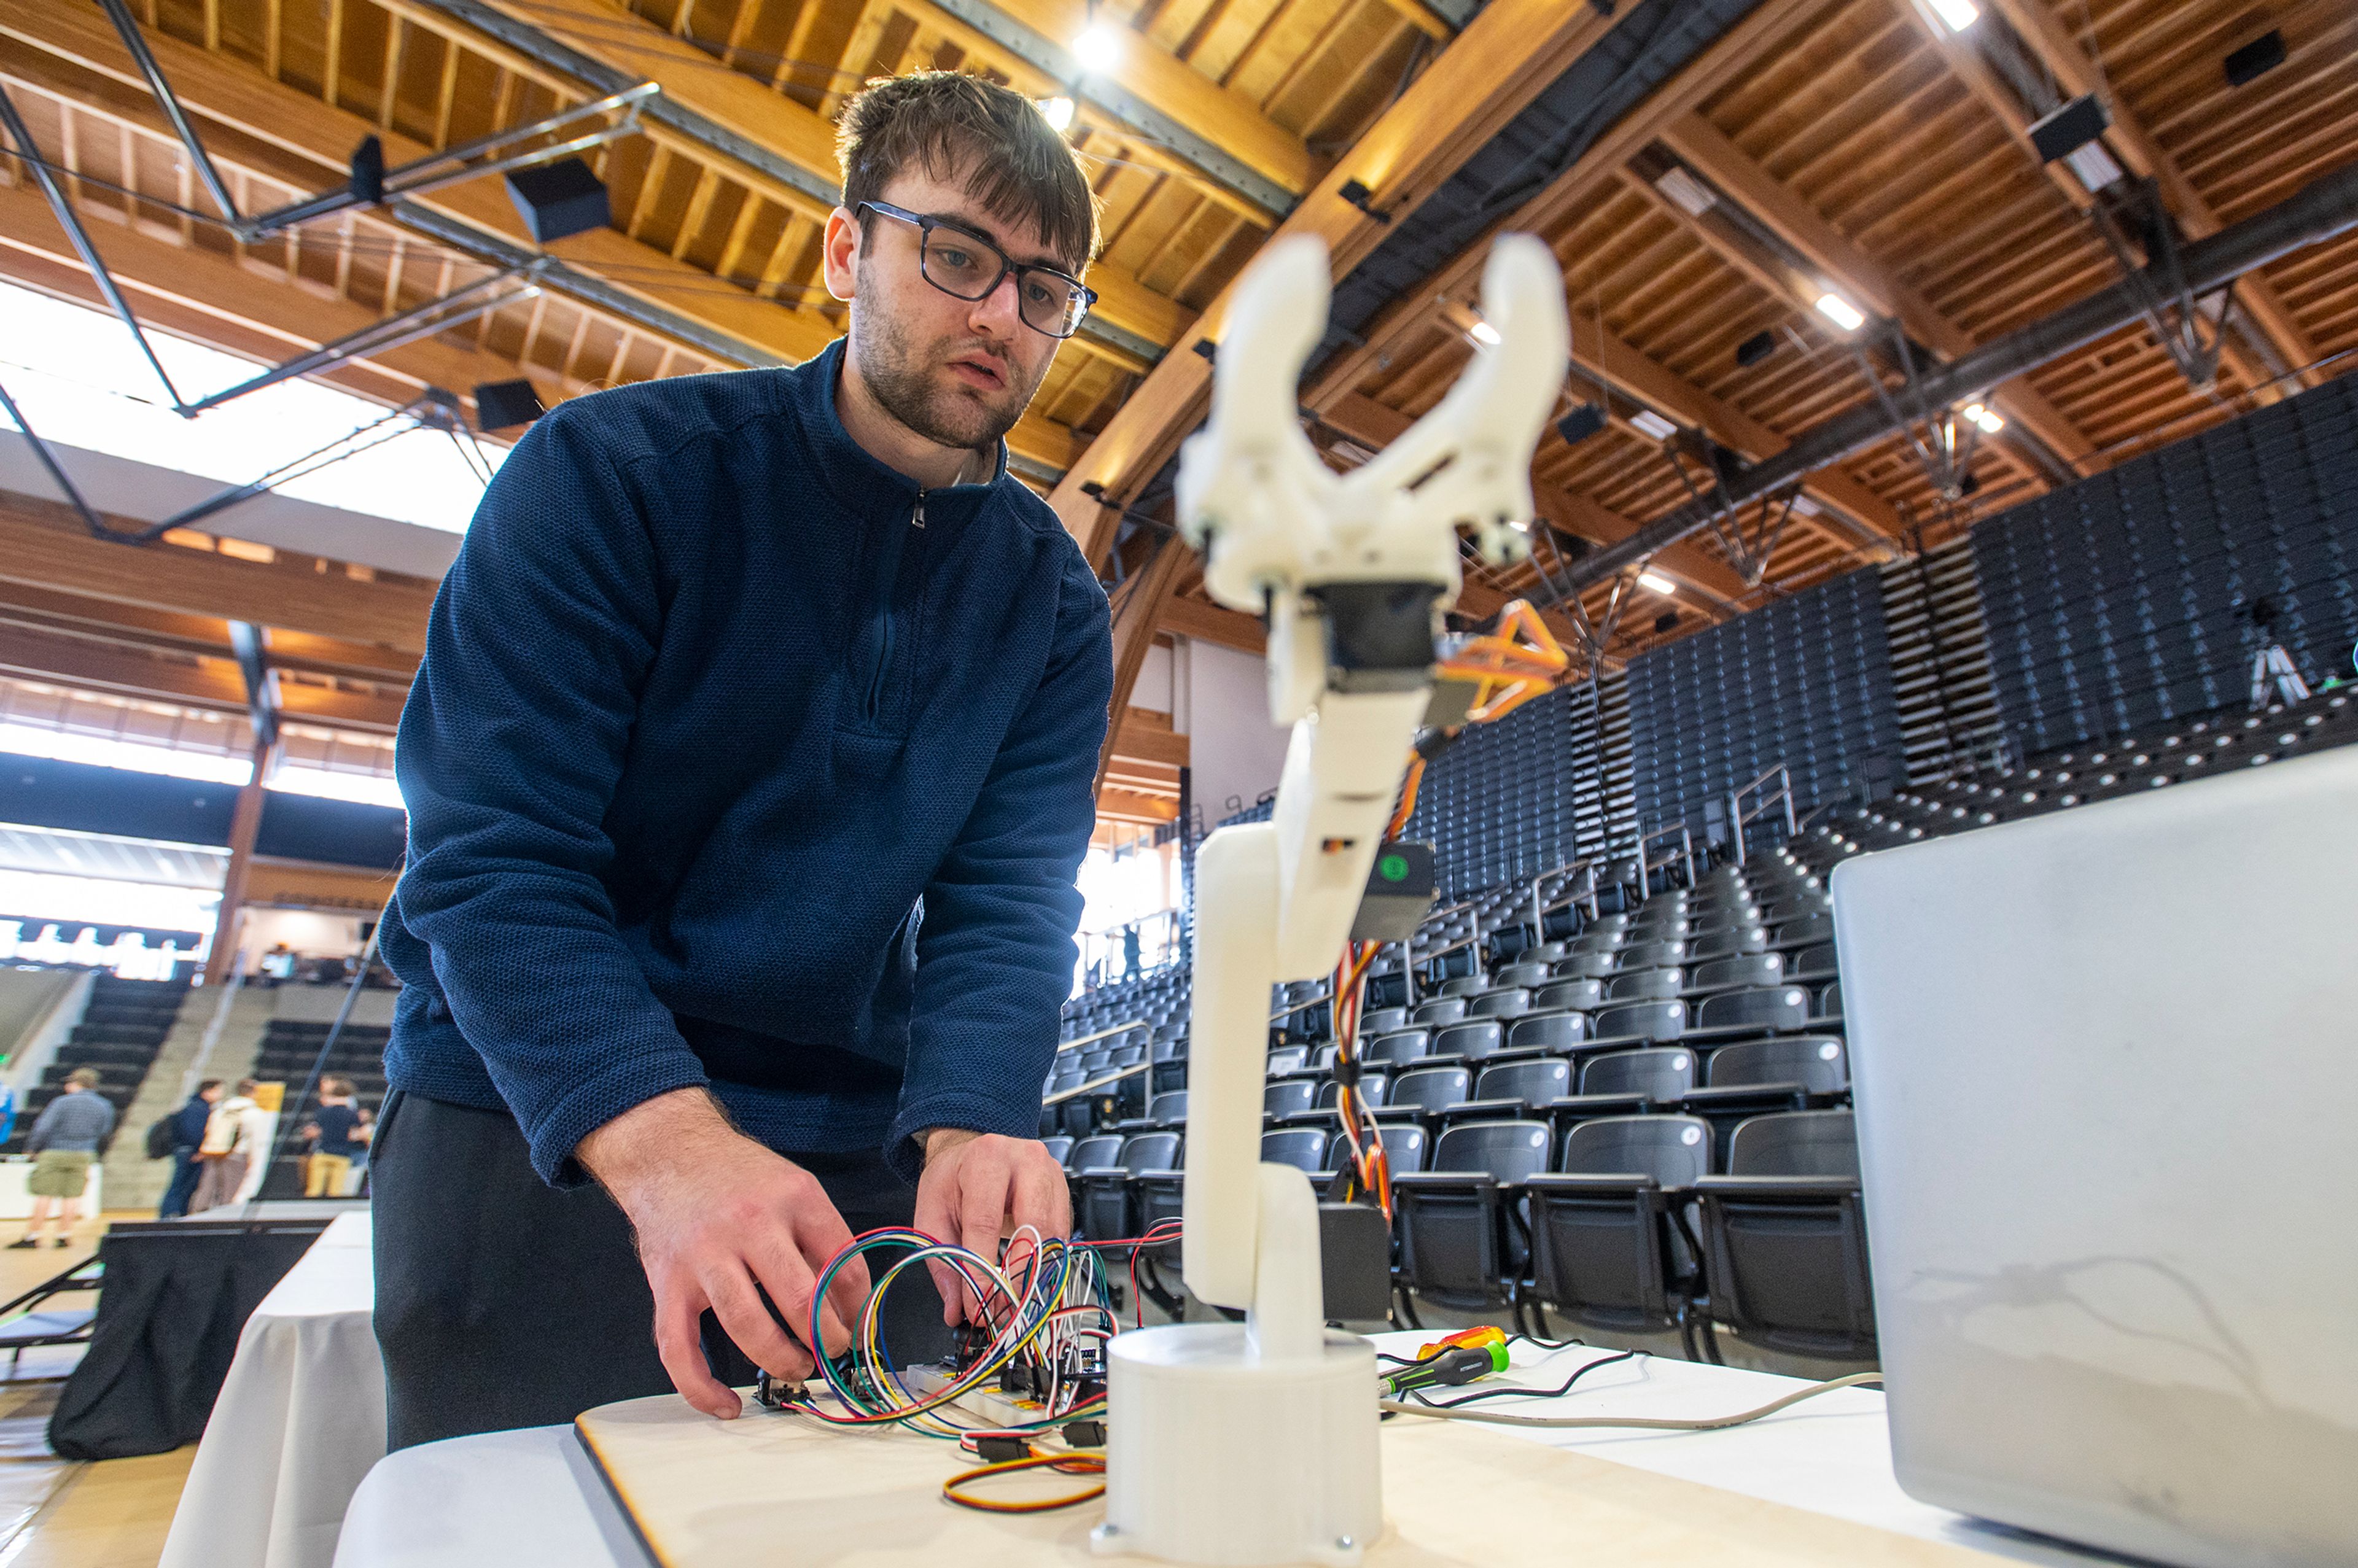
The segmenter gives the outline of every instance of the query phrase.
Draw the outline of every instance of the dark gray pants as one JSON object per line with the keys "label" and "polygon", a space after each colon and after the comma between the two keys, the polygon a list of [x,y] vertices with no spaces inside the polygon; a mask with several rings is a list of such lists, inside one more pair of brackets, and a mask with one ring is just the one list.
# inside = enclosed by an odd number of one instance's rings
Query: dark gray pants
{"label": "dark gray pants", "polygon": [[[625,1217],[600,1188],[552,1189],[532,1170],[523,1133],[510,1115],[395,1092],[386,1100],[371,1151],[377,1334],[387,1374],[388,1449],[482,1432],[568,1422],[582,1411],[611,1401],[672,1391],[652,1340],[653,1299]],[[912,1221],[914,1194],[885,1167],[881,1152],[788,1154],[818,1178],[853,1233]],[[888,1295],[882,1330],[896,1366],[924,1363],[946,1354],[951,1342],[930,1277],[912,1268]],[[742,1387],[756,1369],[707,1314],[703,1324],[706,1357],[722,1382]]]}

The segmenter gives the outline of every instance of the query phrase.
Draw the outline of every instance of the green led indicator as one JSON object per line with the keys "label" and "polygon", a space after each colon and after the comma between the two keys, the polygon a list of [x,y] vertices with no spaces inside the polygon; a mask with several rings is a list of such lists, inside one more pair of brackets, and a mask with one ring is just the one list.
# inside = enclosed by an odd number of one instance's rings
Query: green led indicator
{"label": "green led indicator", "polygon": [[1397,854],[1389,854],[1381,858],[1378,866],[1379,872],[1384,881],[1396,882],[1404,880],[1410,871],[1406,858]]}

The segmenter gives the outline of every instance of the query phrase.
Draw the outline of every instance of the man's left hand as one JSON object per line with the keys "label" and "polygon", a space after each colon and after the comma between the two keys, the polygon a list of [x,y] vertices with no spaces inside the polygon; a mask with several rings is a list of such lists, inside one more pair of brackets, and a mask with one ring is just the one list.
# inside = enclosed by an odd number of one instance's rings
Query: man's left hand
{"label": "man's left hand", "polygon": [[[1029,1226],[1044,1238],[1066,1237],[1071,1227],[1069,1195],[1063,1168],[1039,1141],[938,1128],[927,1134],[925,1166],[917,1190],[914,1228],[997,1261],[1001,1237]],[[960,1271],[936,1260],[927,1265],[944,1299],[946,1325],[982,1321],[975,1292]]]}

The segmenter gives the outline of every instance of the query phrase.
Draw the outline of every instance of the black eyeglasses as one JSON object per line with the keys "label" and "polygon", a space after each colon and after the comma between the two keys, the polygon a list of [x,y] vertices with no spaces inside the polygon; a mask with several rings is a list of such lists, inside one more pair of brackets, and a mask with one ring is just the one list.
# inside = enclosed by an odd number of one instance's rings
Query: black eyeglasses
{"label": "black eyeglasses", "polygon": [[855,212],[873,211],[919,228],[921,275],[934,287],[951,297],[972,302],[988,298],[1011,272],[1016,278],[1019,313],[1027,326],[1059,341],[1073,335],[1098,297],[1096,292],[1068,275],[1046,265],[1013,264],[994,243],[943,219],[924,215],[882,201],[862,201]]}

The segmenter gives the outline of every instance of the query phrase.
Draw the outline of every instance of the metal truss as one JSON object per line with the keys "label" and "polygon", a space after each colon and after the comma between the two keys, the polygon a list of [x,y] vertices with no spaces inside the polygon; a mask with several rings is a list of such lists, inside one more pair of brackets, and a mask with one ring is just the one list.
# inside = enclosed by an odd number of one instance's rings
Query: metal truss
{"label": "metal truss", "polygon": [[91,503],[45,441],[31,426],[5,386],[0,386],[0,407],[26,438],[38,460],[93,537],[110,543],[135,546],[149,545],[172,530],[190,526],[224,511],[418,428],[438,429],[449,436],[478,476],[488,484],[492,470],[467,424],[456,395],[430,385],[415,399],[322,446],[282,464],[255,480],[227,487],[157,522],[131,530],[115,528]]}
{"label": "metal truss", "polygon": [[[345,186],[251,216],[243,214],[148,46],[127,0],[98,0],[138,67],[157,102],[189,157],[194,170],[231,230],[247,243],[318,219],[472,179],[555,161],[636,133],[643,107],[661,91],[655,81],[643,81],[527,124],[513,127],[385,169],[370,136],[355,153],[352,178]],[[621,119],[549,145],[530,145],[582,123],[619,113]]]}
{"label": "metal truss", "polygon": [[[386,169],[375,137],[367,138],[354,156],[352,177],[345,186],[251,216],[243,214],[166,78],[125,0],[99,0],[141,71],[221,216],[215,221],[245,243],[287,229],[361,207],[383,205],[464,180],[501,174],[563,158],[635,132],[643,106],[660,91],[654,81],[639,83],[528,124],[511,128]],[[220,392],[192,400],[181,395],[49,161],[42,157],[27,125],[5,89],[0,89],[0,121],[106,303],[137,343],[177,414],[189,418],[247,394],[449,330],[539,293],[538,275],[555,265],[543,255],[521,255],[483,279],[386,318]],[[620,119],[552,143],[543,139],[619,113]],[[477,452],[473,466],[489,478]]]}
{"label": "metal truss", "polygon": [[1924,376],[1932,366],[1924,365],[1913,342],[1894,324],[1885,323],[1891,357],[1898,371],[1904,401],[1895,395],[1885,376],[1867,353],[1867,334],[1858,334],[1848,347],[1861,374],[1940,498],[1951,503],[1962,499],[1969,491],[1970,468],[1979,449],[1982,428],[1974,419],[1962,417],[1954,407],[1933,398],[1928,392]]}
{"label": "metal truss", "polygon": [[[1727,466],[1719,460],[1720,449],[1702,437],[1682,430],[1661,446],[1693,504],[1704,514],[1705,523],[1742,581],[1750,589],[1761,586],[1770,559],[1782,538],[1801,488],[1799,481],[1763,501],[1759,517],[1747,532],[1741,505],[1732,500],[1726,488]],[[1709,481],[1709,490],[1699,489],[1688,470],[1687,458],[1692,455],[1703,465]]]}
{"label": "metal truss", "polygon": [[2209,390],[2214,384],[2234,296],[2232,284],[2199,297],[2189,284],[2180,256],[2179,230],[2154,178],[2120,179],[2102,192],[2088,211],[2089,220],[2111,253],[2123,279],[2130,287],[2155,337],[2194,390]]}

